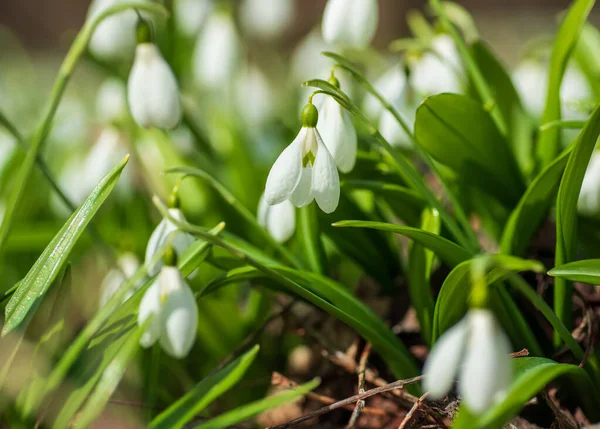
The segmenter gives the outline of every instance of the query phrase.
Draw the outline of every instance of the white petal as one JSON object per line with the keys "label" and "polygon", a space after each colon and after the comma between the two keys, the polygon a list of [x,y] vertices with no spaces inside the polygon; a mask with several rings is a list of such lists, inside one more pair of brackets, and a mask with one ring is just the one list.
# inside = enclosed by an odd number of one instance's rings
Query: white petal
{"label": "white petal", "polygon": [[509,384],[512,364],[508,355],[510,351],[509,344],[504,335],[492,312],[488,310],[471,310],[468,315],[469,319],[469,336],[464,363],[460,376],[459,392],[464,402],[472,412],[479,414],[489,409],[497,397],[502,394]]}
{"label": "white petal", "polygon": [[196,339],[198,319],[198,310],[195,298],[189,286],[185,285],[182,289],[171,292],[166,301],[164,307],[164,313],[162,330],[160,338],[160,342],[161,346],[166,353],[175,358],[183,358],[189,353]]}
{"label": "white petal", "polygon": [[155,45],[150,43],[137,45],[135,61],[128,80],[128,102],[134,120],[142,127],[156,127],[164,129],[169,129],[175,127],[181,119],[181,104],[179,92],[176,80],[170,68]]}
{"label": "white petal", "polygon": [[468,322],[466,318],[463,319],[447,331],[438,339],[430,353],[423,370],[425,375],[424,382],[424,390],[430,392],[430,399],[440,399],[446,395],[451,388],[459,368],[467,340],[468,328]]}
{"label": "white petal", "polygon": [[294,234],[296,225],[295,214],[295,209],[293,205],[290,201],[284,201],[284,202],[270,207],[268,218],[268,231],[275,240],[282,243],[290,239]]}
{"label": "white petal", "polygon": [[517,66],[512,73],[512,79],[516,89],[519,94],[524,107],[529,113],[535,117],[541,117],[543,112],[546,100],[546,92],[548,75],[546,67],[538,61],[530,60],[526,60]]}
{"label": "white petal", "polygon": [[289,26],[292,22],[294,17],[294,0],[246,0],[242,2],[240,9],[240,17],[243,27],[250,33],[264,39],[272,39],[281,35]]}
{"label": "white petal", "polygon": [[199,31],[207,17],[213,6],[211,0],[175,0],[173,7],[173,15],[178,29],[186,36],[193,36]]}
{"label": "white petal", "polygon": [[193,55],[193,71],[197,83],[208,88],[218,88],[230,83],[236,70],[240,55],[239,38],[232,18],[227,14],[214,11],[208,19],[203,30],[200,34]]}
{"label": "white petal", "polygon": [[[381,115],[379,123],[379,129],[381,134],[392,146],[410,149],[413,143],[409,136],[404,130],[393,115],[386,110]],[[416,107],[407,106],[404,99],[395,105],[397,109],[412,131],[414,124],[416,113]]]}
{"label": "white petal", "polygon": [[289,198],[300,181],[302,166],[303,144],[307,134],[307,129],[303,127],[295,139],[280,155],[273,165],[268,176],[264,193],[265,201],[270,205],[278,204]]}
{"label": "white petal", "polygon": [[155,281],[146,291],[141,301],[138,313],[138,324],[142,325],[151,314],[153,317],[140,340],[140,345],[145,348],[152,346],[156,342],[160,335],[161,329],[161,313],[160,290],[160,286],[158,281]]}
{"label": "white petal", "polygon": [[340,185],[338,172],[333,158],[324,144],[317,130],[313,128],[318,144],[318,149],[312,173],[312,193],[319,207],[326,213],[332,213],[338,206],[340,194]]}
{"label": "white petal", "polygon": [[346,173],[352,170],[356,161],[357,145],[357,138],[356,131],[348,113],[337,101],[331,97],[327,97],[324,102],[319,112],[319,120],[317,125],[317,129],[329,151],[333,157],[340,171]]}
{"label": "white petal", "polygon": [[359,48],[363,48],[369,45],[375,33],[378,22],[378,4],[376,0],[329,0],[324,11],[322,26],[322,32],[324,40],[330,44],[337,44],[355,47]]}
{"label": "white petal", "polygon": [[99,303],[99,307],[104,306],[109,299],[114,295],[121,285],[125,280],[125,278],[120,270],[113,269],[108,272],[103,281],[100,287],[100,291],[101,293]]}
{"label": "white petal", "polygon": [[[171,222],[167,219],[163,219],[152,233],[147,245],[145,259],[145,264],[149,264],[157,253],[166,245],[170,235],[178,229],[176,225]],[[179,238],[180,235],[188,235],[180,231],[173,239],[173,246],[178,256],[193,243],[193,237],[190,244],[190,238]],[[158,260],[153,266],[148,266],[148,273],[151,277],[157,274],[162,266],[162,260]],[[170,215],[179,220],[184,220],[182,212],[178,209],[169,209]]]}
{"label": "white petal", "polygon": [[314,198],[314,195],[312,191],[312,182],[313,168],[309,166],[305,167],[307,168],[302,168],[300,181],[294,190],[289,199],[292,204],[297,207],[302,207],[306,206],[312,202]]}
{"label": "white petal", "polygon": [[[375,81],[375,87],[379,93],[383,95],[388,102],[394,104],[405,92],[407,80],[402,64],[397,64],[393,66]],[[363,106],[363,110],[368,117],[375,120],[379,117],[384,109],[383,108],[380,101],[376,99],[373,95],[367,94],[364,99]]]}
{"label": "white petal", "polygon": [[[127,10],[111,16],[103,20],[96,28],[88,45],[88,49],[96,56],[102,59],[110,61],[121,61],[130,60],[133,56],[136,44],[136,37],[135,32],[137,20],[137,16],[133,10]],[[90,7],[88,15],[88,19],[93,19],[107,9],[118,4],[124,2],[121,0],[95,0]]]}
{"label": "white petal", "polygon": [[124,116],[127,112],[126,87],[121,81],[114,78],[109,78],[101,84],[96,97],[96,112],[99,120],[105,123],[110,123]]}

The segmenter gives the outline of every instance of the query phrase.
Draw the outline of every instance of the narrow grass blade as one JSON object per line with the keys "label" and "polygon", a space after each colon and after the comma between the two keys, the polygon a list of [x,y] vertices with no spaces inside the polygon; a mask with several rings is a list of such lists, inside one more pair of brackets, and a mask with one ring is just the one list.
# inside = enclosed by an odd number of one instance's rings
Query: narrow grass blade
{"label": "narrow grass blade", "polygon": [[316,210],[317,210],[316,204],[310,204],[299,209],[299,213],[296,237],[297,236],[301,247],[310,268],[314,272],[322,274],[326,272],[327,266],[327,262],[325,253],[321,239],[321,233]]}

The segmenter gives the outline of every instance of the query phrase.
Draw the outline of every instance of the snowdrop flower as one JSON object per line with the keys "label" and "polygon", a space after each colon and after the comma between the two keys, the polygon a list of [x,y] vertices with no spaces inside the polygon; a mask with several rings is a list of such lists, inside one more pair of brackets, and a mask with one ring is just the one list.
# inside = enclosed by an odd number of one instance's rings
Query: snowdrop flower
{"label": "snowdrop flower", "polygon": [[[357,134],[348,112],[332,97],[327,96],[324,101],[319,110],[320,120],[317,125],[317,129],[329,151],[333,157],[339,170],[344,173],[350,172],[354,167],[356,161],[357,149]],[[333,75],[330,82],[339,88],[339,82]]]}
{"label": "snowdrop flower", "polygon": [[[381,114],[378,127],[381,134],[392,146],[409,149],[413,146],[413,141],[396,119],[389,111],[385,110]],[[416,106],[409,103],[404,94],[393,103],[393,104],[407,124],[411,132],[414,133],[414,124],[416,116]]]}
{"label": "snowdrop flower", "polygon": [[[246,71],[239,76],[236,82],[236,102],[240,113],[249,126],[260,126],[265,124],[274,114],[275,96],[267,78],[260,69],[255,66],[249,66]],[[253,100],[249,104],[248,100]]]}
{"label": "snowdrop flower", "polygon": [[600,152],[596,149],[592,155],[585,174],[578,200],[578,212],[583,215],[588,216],[593,216],[600,213]]}
{"label": "snowdrop flower", "polygon": [[[89,43],[88,48],[92,54],[102,59],[112,61],[118,61],[129,60],[133,55],[136,45],[135,28],[136,30],[137,17],[134,10],[128,10],[109,16],[102,21],[95,30]],[[89,9],[88,16],[88,20],[93,19],[108,9],[119,4],[125,2],[125,0],[94,0]],[[145,0],[139,0],[141,3]]]}
{"label": "snowdrop flower", "polygon": [[290,79],[296,86],[299,81],[302,82],[319,76],[328,77],[331,67],[335,64],[333,60],[322,55],[321,52],[331,49],[324,41],[318,31],[313,30],[297,44],[292,55],[290,70],[291,69]]}
{"label": "snowdrop flower", "polygon": [[[164,218],[152,233],[147,245],[145,258],[145,262],[148,266],[148,273],[152,276],[158,273],[163,263],[159,260],[155,265],[149,266],[152,260],[159,251],[171,240],[170,244],[173,248],[177,256],[181,256],[185,250],[193,244],[195,240],[192,235],[179,230],[177,226],[167,218]],[[172,194],[169,200],[169,214],[178,221],[185,222],[185,218],[179,207],[179,201],[176,194]],[[195,272],[188,276],[193,277]]]}
{"label": "snowdrop flower", "polygon": [[[134,276],[140,266],[138,259],[134,253],[125,253],[119,257],[117,261],[118,268],[111,269],[104,278],[100,288],[100,307],[104,306],[108,301],[118,290],[126,280]],[[124,302],[132,296],[139,288],[142,284],[138,284],[131,288],[127,293],[122,302]]]}
{"label": "snowdrop flower", "polygon": [[375,34],[377,28],[379,16],[378,0],[328,0],[324,12],[322,24],[322,32],[324,40],[328,43],[334,45],[340,45],[358,48],[365,48],[370,44]]}
{"label": "snowdrop flower", "polygon": [[291,202],[286,200],[281,203],[273,205],[267,204],[263,196],[259,199],[258,214],[257,219],[259,224],[268,231],[271,236],[279,243],[284,243],[292,237],[295,231],[295,209]]}
{"label": "snowdrop flower", "polygon": [[[402,64],[398,64],[389,68],[385,73],[375,80],[374,86],[377,91],[384,96],[387,101],[392,104],[404,95],[405,90],[407,87],[407,80]],[[364,99],[362,108],[366,115],[376,121],[384,110],[379,100],[371,94],[367,94]]]}
{"label": "snowdrop flower", "polygon": [[288,200],[297,207],[303,207],[315,200],[320,208],[326,213],[331,213],[336,209],[339,202],[340,192],[339,176],[334,160],[316,128],[318,120],[318,112],[315,106],[309,102],[304,109],[302,115],[302,127],[299,133],[292,143],[283,151],[272,167],[267,180],[264,196],[266,203],[270,205],[276,205]]}
{"label": "snowdrop flower", "polygon": [[189,37],[196,35],[203,25],[213,6],[211,0],[174,0],[173,10],[174,18],[177,27],[182,34]]}
{"label": "snowdrop flower", "polygon": [[509,354],[511,350],[510,342],[490,310],[479,308],[472,309],[462,320],[449,330],[438,340],[425,363],[424,372],[424,389],[430,392],[430,399],[440,399],[451,389],[454,379],[458,375],[458,391],[470,411],[479,414],[487,410],[506,393],[511,381],[512,373],[512,364]]}
{"label": "snowdrop flower", "polygon": [[231,82],[236,71],[240,54],[240,43],[235,24],[229,14],[218,10],[209,17],[203,30],[200,34],[195,47],[192,60],[194,76],[197,83],[208,88],[216,87],[220,88]]}
{"label": "snowdrop flower", "polygon": [[110,123],[116,121],[124,116],[127,111],[127,105],[126,86],[120,81],[113,78],[109,78],[102,83],[98,91],[96,98],[96,114],[101,123]]}
{"label": "snowdrop flower", "polygon": [[241,22],[245,30],[249,33],[263,39],[273,39],[282,35],[292,22],[294,15],[294,0],[245,0],[241,3],[240,14]]}
{"label": "snowdrop flower", "polygon": [[186,357],[193,346],[197,334],[198,310],[193,292],[185,281],[175,264],[172,250],[164,253],[171,255],[172,259],[170,262],[165,256],[165,265],[161,270],[157,279],[147,290],[141,301],[138,314],[138,324],[143,325],[150,316],[153,316],[140,340],[140,345],[145,348],[151,347],[158,340],[163,350],[170,356],[178,359]]}
{"label": "snowdrop flower", "polygon": [[445,92],[458,93],[462,92],[464,85],[463,81],[464,71],[459,53],[451,37],[447,35],[439,35],[434,38],[431,44],[430,51],[425,52],[422,56],[411,63],[410,85],[416,91],[424,96],[432,95]]}
{"label": "snowdrop flower", "polygon": [[138,45],[136,49],[136,57],[128,81],[128,101],[132,116],[138,125],[145,128],[154,127],[165,129],[172,129],[180,122],[182,115],[181,101],[179,91],[175,77],[167,62],[163,58],[155,44],[146,42]]}

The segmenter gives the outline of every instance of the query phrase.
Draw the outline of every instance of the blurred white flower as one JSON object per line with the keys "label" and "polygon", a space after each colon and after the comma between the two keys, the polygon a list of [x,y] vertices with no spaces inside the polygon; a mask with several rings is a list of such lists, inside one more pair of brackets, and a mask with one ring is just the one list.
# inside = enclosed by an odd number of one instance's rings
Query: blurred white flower
{"label": "blurred white flower", "polygon": [[[89,43],[88,47],[91,53],[99,58],[110,61],[120,61],[132,59],[136,44],[136,32],[137,16],[134,10],[130,9],[113,15],[103,20],[95,30]],[[89,9],[88,14],[88,20],[93,19],[109,8],[125,2],[127,0],[94,0]],[[142,4],[146,0],[138,0]]]}
{"label": "blurred white flower", "polygon": [[[108,301],[118,290],[126,280],[134,276],[140,266],[139,261],[136,255],[132,253],[124,253],[118,258],[117,263],[118,268],[111,269],[104,278],[100,288],[100,299],[99,306],[101,307],[105,305]],[[132,296],[139,288],[142,284],[137,284],[128,291],[123,300],[123,303]]]}
{"label": "blurred white flower", "polygon": [[288,199],[281,203],[273,205],[268,205],[263,196],[259,200],[257,221],[260,225],[267,230],[272,237],[278,242],[283,243],[290,239],[294,235],[296,224],[295,213],[295,209],[292,203]]}
{"label": "blurred white flower", "polygon": [[231,82],[237,69],[240,55],[240,43],[235,24],[230,15],[221,11],[216,11],[210,15],[197,40],[192,59],[194,78],[199,85],[209,88],[221,88]]}
{"label": "blurred white flower", "polygon": [[316,128],[318,117],[317,109],[312,104],[308,104],[303,111],[303,125],[299,133],[292,143],[282,152],[272,167],[267,180],[264,197],[268,205],[276,205],[288,200],[297,207],[303,207],[315,200],[320,208],[326,213],[332,213],[338,206],[340,194],[339,175],[333,158],[321,138]]}
{"label": "blurred white flower", "polygon": [[131,113],[137,124],[144,128],[153,127],[164,129],[172,129],[180,122],[182,115],[181,101],[177,82],[171,69],[160,53],[156,45],[149,43],[142,43],[137,46],[135,60],[128,81],[128,102]]}
{"label": "blurred white flower", "polygon": [[245,72],[241,73],[236,82],[236,104],[241,115],[249,126],[260,126],[265,124],[273,116],[275,107],[275,97],[270,84],[266,76],[255,66],[250,65]]}
{"label": "blurred white flower", "polygon": [[344,173],[350,172],[354,167],[356,161],[357,151],[357,134],[348,112],[332,97],[327,96],[319,109],[319,121],[317,125],[317,129],[330,153],[333,157],[339,170]]}
{"label": "blurred white flower", "polygon": [[174,19],[177,27],[182,34],[188,37],[194,36],[199,32],[207,17],[213,8],[213,4],[211,0],[174,0],[173,7]]}
{"label": "blurred white flower", "polygon": [[587,167],[578,200],[578,212],[583,215],[588,216],[593,216],[600,213],[600,152],[595,149]]}
{"label": "blurred white flower", "polygon": [[447,35],[439,35],[434,38],[431,43],[430,50],[425,52],[421,57],[410,62],[411,71],[410,78],[410,84],[413,89],[423,96],[427,96],[445,92],[456,93],[461,93],[464,88],[464,70],[462,64],[460,55],[451,37]]}
{"label": "blurred white flower", "polygon": [[99,122],[107,124],[113,122],[123,117],[127,112],[127,104],[126,87],[120,80],[113,78],[108,78],[103,82],[98,90],[96,101],[96,112]]}
{"label": "blurred white flower", "polygon": [[79,99],[72,97],[64,99],[59,106],[56,115],[54,123],[49,138],[53,144],[62,148],[71,148],[80,144],[88,138],[88,113],[84,104]]}
{"label": "blurred white flower", "polygon": [[329,44],[360,48],[365,48],[370,44],[375,34],[377,28],[379,17],[379,10],[377,0],[328,0],[323,16],[322,25],[322,29],[323,39]]}
{"label": "blurred white flower", "polygon": [[[389,103],[393,104],[404,95],[404,92],[407,85],[407,78],[402,68],[402,64],[396,64],[391,67],[374,82],[374,87]],[[362,109],[369,118],[376,121],[380,116],[384,109],[379,100],[371,94],[367,94],[363,101]]]}
{"label": "blurred white flower", "polygon": [[425,364],[424,371],[424,389],[430,393],[430,399],[440,399],[450,390],[458,374],[458,391],[463,401],[472,413],[480,414],[487,410],[507,392],[512,378],[512,363],[510,358],[511,346],[509,340],[491,311],[486,309],[471,309],[461,321],[444,333],[434,346]]}
{"label": "blurred white flower", "polygon": [[[331,69],[334,64],[333,60],[322,55],[321,52],[331,49],[324,41],[318,31],[313,30],[297,44],[293,52],[290,67],[291,71],[290,80],[296,85],[301,82],[318,77],[328,77]],[[305,101],[306,97],[302,99]]]}
{"label": "blurred white flower", "polygon": [[[186,249],[194,243],[194,237],[187,233],[179,230],[177,226],[168,219],[164,218],[152,233],[147,245],[145,258],[145,262],[148,266],[148,272],[151,276],[158,273],[162,266],[162,260],[151,266],[149,265],[155,256],[164,246],[168,244],[171,239],[171,234],[174,234],[170,243],[179,257],[181,256]],[[181,222],[185,222],[185,217],[179,208],[169,208],[170,215],[175,219]],[[189,277],[192,278],[195,274],[195,270]]]}
{"label": "blurred white flower", "polygon": [[[413,142],[402,126],[399,123],[393,114],[386,110],[384,110],[381,114],[378,126],[381,134],[392,146],[409,149],[413,146]],[[410,104],[404,95],[391,104],[393,105],[404,120],[412,134],[414,131],[414,124],[416,116],[416,110],[417,106]]]}
{"label": "blurred white flower", "polygon": [[196,339],[198,318],[198,310],[194,295],[189,286],[185,281],[177,268],[173,266],[165,266],[161,270],[157,279],[147,290],[141,301],[138,314],[138,324],[142,325],[151,316],[153,316],[140,340],[140,345],[145,348],[150,347],[158,341],[165,352],[173,358],[184,358],[189,353]]}
{"label": "blurred white flower", "polygon": [[273,39],[282,35],[292,22],[294,17],[294,0],[243,0],[240,7],[240,17],[243,28],[249,33],[263,39]]}

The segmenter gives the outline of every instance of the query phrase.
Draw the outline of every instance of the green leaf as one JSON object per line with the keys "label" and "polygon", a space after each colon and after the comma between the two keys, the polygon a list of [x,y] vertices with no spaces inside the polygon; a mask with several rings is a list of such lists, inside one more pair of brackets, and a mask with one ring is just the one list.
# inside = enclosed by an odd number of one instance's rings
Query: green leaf
{"label": "green leaf", "polygon": [[[580,34],[595,3],[595,0],[575,0],[564,17],[555,38],[551,59],[545,108],[541,120],[542,124],[561,119],[560,87],[571,55],[578,41]],[[559,151],[560,145],[560,128],[551,128],[540,132],[537,147],[537,158],[542,167],[548,165],[555,157]]]}
{"label": "green leaf", "polygon": [[104,409],[110,398],[116,389],[124,374],[127,366],[138,350],[140,340],[150,320],[148,319],[144,325],[135,327],[126,337],[126,340],[122,342],[115,356],[105,368],[93,392],[83,408],[76,418],[74,425],[75,428],[88,428],[92,422],[95,421]]}
{"label": "green leaf", "polygon": [[155,418],[151,423],[149,427],[152,429],[163,428],[180,428],[193,419],[199,413],[239,382],[255,359],[259,350],[258,344],[250,350],[223,368],[208,376],[202,380],[191,390],[185,395]]}
{"label": "green leaf", "polygon": [[521,410],[527,402],[545,387],[550,382],[562,376],[567,376],[577,383],[577,390],[583,406],[589,418],[595,422],[600,416],[597,405],[600,401],[600,397],[586,372],[576,365],[562,364],[544,358],[526,357],[513,360],[516,372],[515,379],[506,395],[504,400],[494,406],[481,416],[461,419],[459,416],[455,421],[453,427],[457,429],[494,428],[500,428]]}
{"label": "green leaf", "polygon": [[453,170],[460,178],[463,183],[475,186],[492,195],[508,206],[515,205],[525,188],[520,171],[505,139],[500,133],[489,115],[477,101],[463,95],[445,93],[429,97],[417,109],[415,124],[415,134],[418,144],[437,161]]}
{"label": "green leaf", "polygon": [[300,263],[290,251],[272,237],[265,228],[261,227],[258,223],[255,216],[245,207],[239,201],[235,196],[213,177],[206,172],[200,169],[184,166],[167,169],[165,173],[168,174],[177,173],[202,179],[212,186],[221,196],[240,216],[251,228],[259,234],[269,246],[277,251],[287,262],[296,267],[301,267]]}
{"label": "green leaf", "polygon": [[453,267],[468,259],[472,256],[467,250],[447,239],[435,234],[415,228],[386,223],[366,221],[348,220],[337,222],[332,226],[339,227],[346,227],[369,228],[396,233],[412,239],[431,250],[443,261],[450,266]]}
{"label": "green leaf", "polygon": [[315,379],[310,382],[286,391],[278,393],[242,406],[221,415],[197,426],[193,429],[226,429],[236,424],[249,419],[266,411],[301,398],[309,392],[315,389],[320,383],[320,379]]}
{"label": "green leaf", "polygon": [[505,226],[500,243],[500,248],[502,252],[507,254],[522,255],[527,248],[531,240],[550,207],[554,196],[558,189],[570,152],[569,148],[542,170],[531,183],[510,216]]}
{"label": "green leaf", "polygon": [[574,53],[574,57],[587,79],[586,79],[592,88],[595,96],[600,98],[600,82],[597,77],[600,76],[600,31],[593,25],[589,23],[585,23],[581,33]]}
{"label": "green leaf", "polygon": [[6,320],[2,332],[2,336],[12,331],[17,327],[30,315],[34,312],[65,262],[78,239],[88,224],[112,191],[123,169],[128,162],[129,156],[127,156],[103,178],[80,207],[69,219],[49,244],[22,281],[6,306],[5,312]]}
{"label": "green leaf", "polygon": [[301,247],[309,266],[313,272],[320,273],[325,273],[327,268],[327,261],[321,238],[321,232],[319,227],[319,223],[316,210],[317,210],[316,204],[310,204],[299,209],[299,216],[297,228],[297,236]]}
{"label": "green leaf", "polygon": [[600,285],[600,259],[591,259],[587,260],[583,260],[572,262],[558,266],[549,271],[548,275],[565,279],[570,281],[586,283],[593,285]]}
{"label": "green leaf", "polygon": [[[434,298],[431,290],[430,277],[434,260],[434,253],[421,244],[417,243],[412,243],[409,250],[407,276],[410,299],[416,313],[423,338],[427,344],[431,344],[432,337],[434,310]],[[434,209],[427,209],[423,211],[421,229],[428,232],[439,236],[441,225],[438,212]]]}
{"label": "green leaf", "polygon": [[500,61],[492,52],[486,43],[478,39],[471,47],[471,52],[476,63],[484,76],[496,103],[507,126],[507,135],[509,144],[522,172],[530,172],[534,167],[532,135],[534,131],[533,122],[525,112],[523,108],[518,94],[513,84],[510,76]]}
{"label": "green leaf", "polygon": [[[555,265],[559,266],[572,260],[575,252],[577,233],[577,202],[587,167],[600,134],[600,107],[597,107],[592,114],[574,143],[573,149],[570,155],[559,187],[556,206],[556,244]],[[554,285],[554,306],[556,314],[569,330],[572,325],[572,287],[565,279],[557,278]]]}

